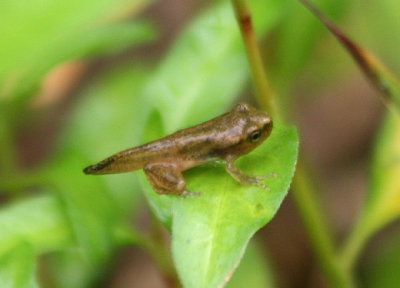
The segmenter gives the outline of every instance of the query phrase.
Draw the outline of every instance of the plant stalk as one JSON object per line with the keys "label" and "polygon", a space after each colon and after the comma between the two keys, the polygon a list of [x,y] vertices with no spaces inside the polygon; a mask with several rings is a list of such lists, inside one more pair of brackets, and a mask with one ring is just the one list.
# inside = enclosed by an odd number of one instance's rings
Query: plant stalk
{"label": "plant stalk", "polygon": [[345,269],[350,273],[353,271],[355,265],[358,258],[359,258],[360,254],[370,238],[372,234],[376,232],[375,226],[372,223],[375,221],[368,215],[362,214],[358,221],[357,221],[350,234],[346,240],[342,248],[340,255],[341,262]]}
{"label": "plant stalk", "polygon": [[332,234],[328,227],[327,222],[316,198],[317,193],[313,179],[304,165],[304,161],[299,161],[293,181],[292,185],[293,191],[292,196],[296,204],[298,212],[301,217],[313,249],[323,272],[332,287],[350,288],[355,286],[347,269],[344,267],[335,253],[335,247],[332,241]]}
{"label": "plant stalk", "polygon": [[240,29],[245,48],[248,61],[250,65],[253,81],[255,83],[256,97],[260,107],[274,117],[278,116],[278,113],[274,98],[273,92],[268,83],[257,41],[253,27],[250,9],[246,0],[231,0]]}
{"label": "plant stalk", "polygon": [[[316,189],[311,176],[302,164],[302,158],[296,170],[292,185],[293,191],[292,195],[294,199],[315,253],[321,266],[322,270],[332,287],[347,288],[352,288],[354,285],[350,277],[340,264],[339,259],[335,254],[335,247],[332,240],[332,234],[329,230],[323,212],[319,207],[316,197]],[[261,108],[266,110],[274,117],[279,120],[284,119],[279,113],[280,109],[276,105],[274,99],[274,95],[268,83],[259,48],[253,28],[250,10],[249,6],[246,0],[231,0],[241,32],[256,91],[256,98]]]}

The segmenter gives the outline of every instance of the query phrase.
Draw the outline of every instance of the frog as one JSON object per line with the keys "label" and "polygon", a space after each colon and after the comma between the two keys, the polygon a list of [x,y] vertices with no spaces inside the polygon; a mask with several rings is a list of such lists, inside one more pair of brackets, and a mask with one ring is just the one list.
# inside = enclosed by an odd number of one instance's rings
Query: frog
{"label": "frog", "polygon": [[[128,172],[143,169],[147,179],[154,191],[160,194],[172,194],[184,196],[196,194],[187,190],[185,181],[182,172],[191,168],[210,162],[224,162],[226,170],[236,181],[243,185],[257,185],[265,189],[269,189],[261,180],[275,175],[273,173],[266,175],[250,176],[241,171],[234,163],[237,158],[250,152],[266,140],[271,133],[273,126],[273,119],[265,112],[257,109],[246,103],[239,103],[231,111],[212,119],[197,125],[183,129],[164,137],[136,147],[121,151],[93,165],[88,166],[82,171],[86,174],[98,175]],[[202,193],[198,191],[197,195]]]}

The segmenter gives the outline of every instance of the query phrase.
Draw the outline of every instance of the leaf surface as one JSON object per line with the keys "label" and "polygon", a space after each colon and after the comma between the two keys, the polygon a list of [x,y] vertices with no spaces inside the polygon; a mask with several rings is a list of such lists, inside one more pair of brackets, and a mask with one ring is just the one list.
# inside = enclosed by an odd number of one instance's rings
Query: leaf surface
{"label": "leaf surface", "polygon": [[[22,100],[33,96],[42,78],[50,69],[64,61],[118,51],[130,45],[144,42],[154,38],[154,29],[147,23],[140,22],[136,23],[107,23],[107,18],[122,7],[130,7],[129,2],[125,0],[109,1],[59,1],[43,0],[39,5],[34,1],[17,2],[10,0],[4,0],[0,5],[0,15],[2,22],[0,33],[3,37],[0,46],[0,60],[2,64],[0,68],[0,83],[2,99]],[[148,2],[141,0],[135,4]],[[138,10],[141,5],[136,5]]]}
{"label": "leaf surface", "polygon": [[16,202],[4,208],[0,211],[0,257],[8,253],[22,242],[31,246],[35,253],[47,252],[62,247],[72,245],[74,242],[72,231],[66,218],[62,211],[60,203],[52,196],[42,196],[38,197],[27,198],[21,201]]}
{"label": "leaf surface", "polygon": [[[194,125],[217,116],[226,111],[226,107],[232,104],[248,79],[249,71],[239,29],[230,2],[221,2],[207,10],[188,26],[176,41],[166,57],[161,63],[153,77],[149,79],[144,95],[147,100],[146,104],[154,108],[149,114],[149,120],[144,133],[144,142],[162,137],[179,129]],[[266,2],[259,0],[250,2],[256,33],[263,36],[277,23],[281,16],[282,2],[274,0]],[[145,193],[152,210],[167,227],[171,228],[171,202],[168,197]],[[141,182],[146,191],[151,191],[145,178],[141,177]]]}
{"label": "leaf surface", "polygon": [[236,182],[224,169],[222,165],[192,169],[185,174],[189,190],[204,193],[199,197],[183,198],[173,197],[172,251],[178,272],[185,287],[222,287],[239,263],[249,240],[255,232],[267,223],[274,216],[287,192],[295,169],[298,144],[296,130],[276,124],[273,133],[262,145],[248,155],[240,157],[237,161],[237,166],[248,174],[258,175],[272,173],[276,173],[277,177],[264,180],[271,190],[265,190],[257,186],[243,186]]}
{"label": "leaf surface", "polygon": [[35,279],[35,258],[34,249],[25,243],[21,243],[8,253],[6,256],[0,257],[0,286],[3,288],[39,288],[39,287]]}
{"label": "leaf surface", "polygon": [[[156,195],[141,172],[141,182],[152,210],[172,233],[172,245],[173,257],[180,277],[185,287],[217,287],[225,284],[239,263],[249,240],[253,234],[273,217],[287,192],[294,170],[297,157],[297,135],[295,129],[277,124],[270,138],[254,152],[237,161],[238,166],[249,173],[262,174],[275,171],[279,176],[275,179],[270,179],[267,183],[270,187],[269,191],[254,187],[242,187],[224,171],[223,165],[199,167],[186,172],[184,176],[191,191],[202,192],[204,196],[185,199],[169,195]],[[182,128],[196,124],[221,114],[234,99],[248,78],[248,68],[237,24],[231,6],[226,1],[203,14],[186,29],[176,42],[156,73],[150,80],[145,95],[154,108],[149,114],[149,121],[145,127],[144,140],[154,140]],[[251,1],[256,29],[262,36],[279,20],[281,4],[277,2]]]}

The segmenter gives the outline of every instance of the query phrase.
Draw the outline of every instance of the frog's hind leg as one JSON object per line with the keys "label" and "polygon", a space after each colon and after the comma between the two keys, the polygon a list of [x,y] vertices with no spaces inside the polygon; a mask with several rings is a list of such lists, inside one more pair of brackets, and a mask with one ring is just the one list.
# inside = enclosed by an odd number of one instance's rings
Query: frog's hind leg
{"label": "frog's hind leg", "polygon": [[183,177],[181,172],[175,165],[167,164],[157,164],[149,164],[144,167],[144,171],[146,175],[148,180],[155,191],[159,194],[174,194],[183,195],[186,191],[186,183]]}

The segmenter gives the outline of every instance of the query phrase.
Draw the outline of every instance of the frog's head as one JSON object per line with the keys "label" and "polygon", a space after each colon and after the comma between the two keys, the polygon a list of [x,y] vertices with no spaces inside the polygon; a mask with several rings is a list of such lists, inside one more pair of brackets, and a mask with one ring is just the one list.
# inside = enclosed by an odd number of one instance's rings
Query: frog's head
{"label": "frog's head", "polygon": [[262,111],[256,109],[247,104],[241,103],[236,106],[233,113],[235,118],[239,119],[238,123],[241,128],[241,134],[239,143],[236,146],[237,154],[242,154],[247,153],[252,150],[264,141],[270,134],[272,130],[273,126],[273,122],[271,117],[266,113]]}

